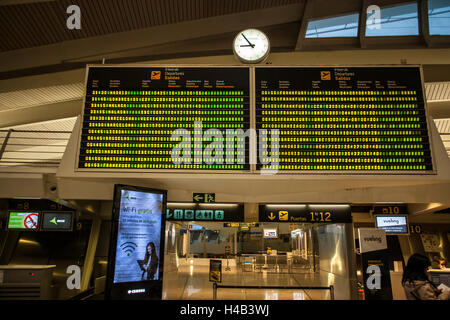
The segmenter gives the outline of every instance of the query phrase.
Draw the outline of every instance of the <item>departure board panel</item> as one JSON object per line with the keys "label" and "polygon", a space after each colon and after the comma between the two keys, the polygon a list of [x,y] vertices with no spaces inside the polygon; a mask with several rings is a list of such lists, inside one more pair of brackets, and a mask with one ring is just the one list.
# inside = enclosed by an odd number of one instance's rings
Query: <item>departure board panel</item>
{"label": "departure board panel", "polygon": [[242,133],[247,131],[250,127],[249,84],[249,69],[244,67],[156,67],[90,66],[88,70],[81,137],[79,147],[78,169],[87,169],[186,170],[249,170],[248,151],[248,141]]}
{"label": "departure board panel", "polygon": [[259,134],[259,153],[257,169],[268,169],[275,163],[279,171],[334,172],[425,173],[432,173],[433,167],[422,88],[421,76],[419,67],[353,67],[349,68],[317,67],[256,67],[255,72],[256,102],[256,129],[266,131],[265,135]]}

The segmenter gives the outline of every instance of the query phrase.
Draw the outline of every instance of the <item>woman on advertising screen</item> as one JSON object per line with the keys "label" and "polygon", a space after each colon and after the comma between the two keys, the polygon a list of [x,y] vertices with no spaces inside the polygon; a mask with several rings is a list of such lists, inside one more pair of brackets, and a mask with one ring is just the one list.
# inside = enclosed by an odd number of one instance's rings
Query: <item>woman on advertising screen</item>
{"label": "woman on advertising screen", "polygon": [[[144,271],[142,275],[142,280],[153,280],[158,268],[158,255],[157,257],[155,246],[153,242],[149,242],[146,247],[146,251],[144,260],[143,265]],[[145,273],[147,273],[147,277],[145,279]]]}

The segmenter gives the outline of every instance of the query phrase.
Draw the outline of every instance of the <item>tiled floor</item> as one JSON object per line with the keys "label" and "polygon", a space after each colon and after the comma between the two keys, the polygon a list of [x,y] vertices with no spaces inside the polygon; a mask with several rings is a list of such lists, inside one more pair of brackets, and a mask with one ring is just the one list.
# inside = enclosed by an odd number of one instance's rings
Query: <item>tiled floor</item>
{"label": "tiled floor", "polygon": [[[330,284],[335,286],[334,294],[336,299],[349,299],[348,284],[346,279],[339,279],[333,275],[326,272],[319,272],[313,273],[305,270],[300,273],[280,273],[264,271],[261,272],[243,271],[239,268],[233,268],[230,272],[223,269],[223,277],[221,285],[254,286],[286,286],[290,287],[303,286],[329,286]],[[203,266],[180,266],[177,271],[174,266],[165,267],[164,278],[163,299],[192,300],[209,300],[213,299],[213,283],[209,281],[209,267]],[[243,289],[217,288],[217,300],[326,300],[330,299],[330,290],[274,289],[265,288],[261,289]]]}

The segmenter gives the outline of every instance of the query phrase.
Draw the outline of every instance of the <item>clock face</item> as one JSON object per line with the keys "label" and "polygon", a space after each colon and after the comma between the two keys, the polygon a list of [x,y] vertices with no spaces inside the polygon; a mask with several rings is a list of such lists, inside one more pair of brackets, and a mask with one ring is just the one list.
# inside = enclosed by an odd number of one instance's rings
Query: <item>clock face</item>
{"label": "clock face", "polygon": [[234,53],[242,62],[247,63],[257,63],[263,61],[268,55],[270,48],[269,40],[267,36],[262,32],[256,29],[248,29],[238,33],[234,40],[233,45],[233,49]]}

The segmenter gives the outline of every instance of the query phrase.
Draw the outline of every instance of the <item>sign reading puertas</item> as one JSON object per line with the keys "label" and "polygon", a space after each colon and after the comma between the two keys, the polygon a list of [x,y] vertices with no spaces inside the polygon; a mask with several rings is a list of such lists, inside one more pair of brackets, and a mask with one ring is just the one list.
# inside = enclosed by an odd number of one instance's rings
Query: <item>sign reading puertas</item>
{"label": "sign reading puertas", "polygon": [[275,222],[298,223],[304,222],[305,223],[352,223],[351,209],[350,205],[346,204],[263,204],[259,206],[259,222]]}

